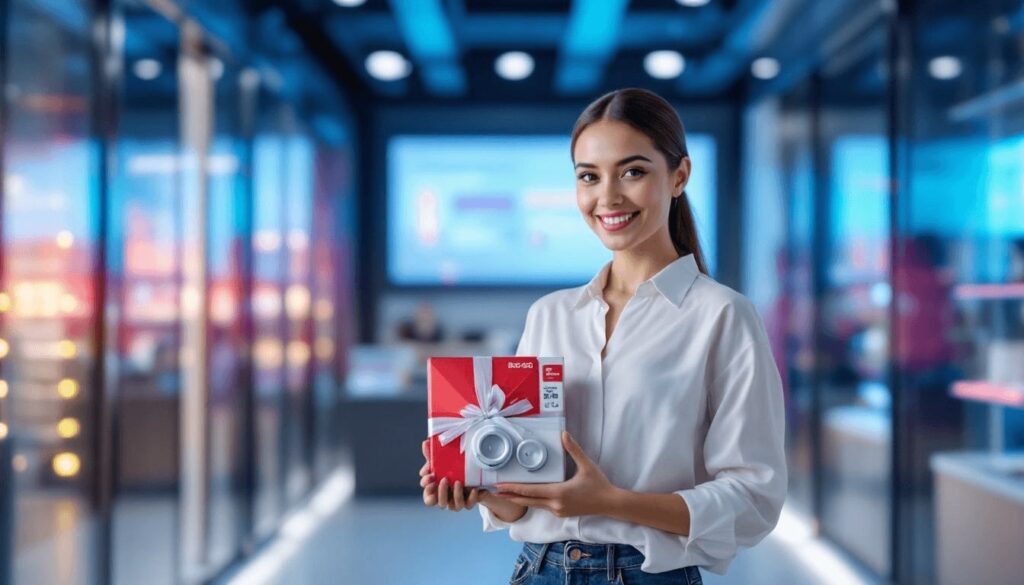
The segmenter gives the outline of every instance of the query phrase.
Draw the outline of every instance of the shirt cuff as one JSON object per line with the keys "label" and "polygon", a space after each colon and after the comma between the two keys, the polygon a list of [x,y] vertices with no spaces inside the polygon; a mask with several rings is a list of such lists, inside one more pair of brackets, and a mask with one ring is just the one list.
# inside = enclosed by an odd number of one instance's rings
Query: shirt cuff
{"label": "shirt cuff", "polygon": [[734,515],[731,508],[718,492],[705,486],[697,487],[674,492],[685,500],[689,511],[690,521],[690,528],[685,546],[686,552],[698,558],[706,559],[709,566],[721,561],[729,561],[736,555],[737,549],[734,524]]}

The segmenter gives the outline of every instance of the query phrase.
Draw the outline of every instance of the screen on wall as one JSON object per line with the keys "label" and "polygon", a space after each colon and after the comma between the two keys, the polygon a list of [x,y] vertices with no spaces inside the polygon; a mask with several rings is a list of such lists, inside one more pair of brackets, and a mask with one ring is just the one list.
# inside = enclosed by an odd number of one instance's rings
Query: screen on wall
{"label": "screen on wall", "polygon": [[[568,136],[393,136],[388,143],[387,269],[390,282],[395,285],[497,285],[573,286],[587,282],[612,256],[581,216],[575,198],[575,176],[569,154]],[[687,190],[696,218],[703,248],[712,274],[715,266],[715,144],[711,135],[689,134],[686,139],[694,169]]]}

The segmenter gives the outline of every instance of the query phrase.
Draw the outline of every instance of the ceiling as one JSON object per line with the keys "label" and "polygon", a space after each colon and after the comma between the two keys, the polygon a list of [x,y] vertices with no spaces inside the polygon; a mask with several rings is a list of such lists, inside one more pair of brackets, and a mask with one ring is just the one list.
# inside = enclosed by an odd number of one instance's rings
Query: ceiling
{"label": "ceiling", "polygon": [[[702,7],[685,7],[672,0],[371,0],[355,8],[339,6],[332,0],[276,0],[264,2],[264,7],[280,9],[322,59],[359,91],[376,100],[545,100],[574,99],[625,86],[643,86],[667,95],[714,98],[727,95],[750,76],[750,65],[809,0],[712,0]],[[364,63],[371,52],[385,49],[399,52],[413,64],[411,74],[396,81],[379,81],[368,74]],[[642,61],[650,51],[668,49],[680,52],[687,61],[681,76],[668,80],[654,79],[646,73]],[[518,81],[505,80],[495,72],[494,60],[505,51],[525,51],[533,57],[536,68],[528,78]]]}

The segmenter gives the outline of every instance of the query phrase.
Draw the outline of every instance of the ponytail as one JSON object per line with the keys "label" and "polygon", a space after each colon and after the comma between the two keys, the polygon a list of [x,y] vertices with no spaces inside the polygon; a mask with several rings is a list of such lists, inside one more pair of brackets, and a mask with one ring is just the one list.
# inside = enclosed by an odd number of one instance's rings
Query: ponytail
{"label": "ponytail", "polygon": [[700,272],[708,274],[704,257],[697,235],[696,223],[685,189],[680,196],[672,198],[668,222],[671,239],[677,253],[682,256],[692,253]]}

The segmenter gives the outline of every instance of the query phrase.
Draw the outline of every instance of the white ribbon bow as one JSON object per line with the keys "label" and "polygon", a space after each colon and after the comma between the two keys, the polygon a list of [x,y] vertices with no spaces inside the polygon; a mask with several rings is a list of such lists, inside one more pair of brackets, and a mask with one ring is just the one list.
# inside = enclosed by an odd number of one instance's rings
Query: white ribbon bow
{"label": "white ribbon bow", "polygon": [[474,357],[474,384],[478,404],[468,404],[459,411],[460,417],[433,417],[428,419],[428,432],[430,437],[440,434],[439,441],[443,446],[460,437],[460,452],[465,452],[466,437],[473,428],[486,422],[497,424],[508,431],[520,442],[523,438],[520,427],[506,418],[523,414],[531,409],[532,405],[528,399],[521,399],[504,408],[506,393],[496,384],[492,384],[492,361],[490,357]]}

